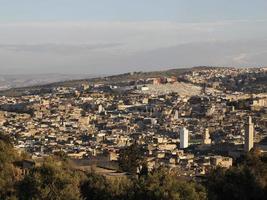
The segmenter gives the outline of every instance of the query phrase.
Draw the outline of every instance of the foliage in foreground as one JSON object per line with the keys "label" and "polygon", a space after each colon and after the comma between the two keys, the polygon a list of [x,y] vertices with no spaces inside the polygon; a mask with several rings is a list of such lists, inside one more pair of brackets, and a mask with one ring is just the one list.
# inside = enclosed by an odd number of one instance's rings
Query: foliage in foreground
{"label": "foliage in foreground", "polygon": [[[88,173],[82,172],[71,167],[67,159],[56,157],[47,158],[41,165],[36,166],[31,169],[24,176],[17,164],[23,158],[13,148],[9,140],[0,134],[0,199],[7,200],[5,199],[36,200],[78,200],[82,199],[87,200],[133,200],[137,199],[144,200],[202,200],[206,199],[215,200],[227,199],[240,200],[266,199],[267,191],[267,159],[261,155],[256,151],[249,154],[238,165],[227,170],[219,168],[214,170],[208,177],[206,184],[202,185],[192,182],[183,180],[173,172],[164,168],[160,168],[149,173],[145,173],[138,177],[134,176],[119,178],[109,178],[92,172]],[[131,163],[142,163],[140,157],[130,156]],[[133,169],[128,165],[124,165],[130,172]],[[129,160],[128,151],[123,156]],[[135,157],[139,160],[134,161]]]}
{"label": "foliage in foreground", "polygon": [[16,153],[14,149],[13,149],[8,137],[4,135],[0,134],[0,199],[12,199],[15,192],[15,184],[18,180],[20,178],[19,173],[20,175],[19,169],[14,166],[14,162],[19,159],[19,157]]}
{"label": "foliage in foreground", "polygon": [[220,168],[215,169],[209,176],[207,182],[208,198],[212,200],[223,200],[227,199],[236,200],[262,200],[266,199],[267,193],[267,160],[265,156],[261,156],[257,150],[251,152],[243,159],[241,163],[227,170]]}
{"label": "foliage in foreground", "polygon": [[73,170],[67,168],[57,161],[50,159],[48,159],[45,163],[40,166],[34,168],[30,170],[28,174],[18,183],[18,195],[19,199],[23,200],[34,199],[62,199],[77,200],[81,198],[79,188],[80,181],[83,176],[79,173]]}

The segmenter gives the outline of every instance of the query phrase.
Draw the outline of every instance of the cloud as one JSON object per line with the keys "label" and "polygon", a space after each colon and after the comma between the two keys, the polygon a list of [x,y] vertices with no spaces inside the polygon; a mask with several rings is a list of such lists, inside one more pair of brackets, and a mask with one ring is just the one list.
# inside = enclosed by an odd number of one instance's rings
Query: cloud
{"label": "cloud", "polygon": [[237,63],[238,64],[248,64],[247,57],[248,59],[248,54],[244,53],[242,53],[238,55],[233,58],[233,62]]}
{"label": "cloud", "polygon": [[267,63],[266,57],[267,41],[267,20],[240,20],[238,21],[221,21],[209,23],[180,23],[165,21],[123,22],[26,22],[0,23],[0,69],[2,73],[35,73],[46,72],[83,73],[117,73],[144,69],[148,70],[199,65],[259,65]]}
{"label": "cloud", "polygon": [[121,46],[123,44],[115,43],[108,43],[104,44],[100,43],[101,44],[0,44],[0,49],[12,52],[21,52],[40,53],[51,53],[66,54],[64,53],[71,54],[75,54],[86,53],[97,50],[101,50],[113,48]]}
{"label": "cloud", "polygon": [[[266,29],[267,22],[263,21],[257,21],[253,22],[249,21],[223,21],[208,23],[180,23],[164,21],[149,21],[145,22],[34,22],[0,23],[0,44],[17,44],[25,45],[48,44],[87,44],[89,45],[101,43],[99,44],[120,43],[125,44],[124,49],[131,51],[136,50],[152,49],[171,46],[185,43],[215,40],[227,40],[235,38],[248,38],[252,36],[257,37],[264,35],[267,31],[267,27]],[[252,27],[257,25],[257,28]]]}

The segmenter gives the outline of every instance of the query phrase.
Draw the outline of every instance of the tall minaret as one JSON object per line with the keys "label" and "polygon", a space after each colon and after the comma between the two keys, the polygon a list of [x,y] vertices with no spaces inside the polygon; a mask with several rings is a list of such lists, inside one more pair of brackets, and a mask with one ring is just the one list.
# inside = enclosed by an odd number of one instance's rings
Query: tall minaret
{"label": "tall minaret", "polygon": [[208,143],[208,145],[211,144],[210,133],[209,135],[209,130],[210,129],[206,128],[203,136],[203,144],[207,145]]}
{"label": "tall minaret", "polygon": [[178,120],[179,118],[179,114],[178,110],[175,110],[174,117],[173,118],[174,120]]}
{"label": "tall minaret", "polygon": [[183,149],[187,148],[188,146],[188,140],[189,134],[188,129],[187,129],[184,127],[180,129],[180,148]]}
{"label": "tall minaret", "polygon": [[254,144],[254,123],[253,125],[251,116],[248,116],[246,125],[245,126],[245,140],[244,149],[247,153],[248,152],[253,148]]}

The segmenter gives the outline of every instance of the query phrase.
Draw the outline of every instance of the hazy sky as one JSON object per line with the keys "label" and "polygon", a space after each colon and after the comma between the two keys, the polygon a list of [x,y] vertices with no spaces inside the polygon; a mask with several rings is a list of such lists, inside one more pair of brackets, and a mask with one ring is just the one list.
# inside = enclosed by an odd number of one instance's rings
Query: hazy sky
{"label": "hazy sky", "polygon": [[267,0],[261,0],[0,0],[0,66],[1,74],[42,73],[76,73],[99,74],[118,73],[130,71],[142,71],[205,65],[232,66],[267,66]]}

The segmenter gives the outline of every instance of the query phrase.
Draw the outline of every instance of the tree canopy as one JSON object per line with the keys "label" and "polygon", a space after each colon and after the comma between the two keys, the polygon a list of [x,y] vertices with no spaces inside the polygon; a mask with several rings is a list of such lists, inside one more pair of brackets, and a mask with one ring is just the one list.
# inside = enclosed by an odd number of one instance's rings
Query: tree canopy
{"label": "tree canopy", "polygon": [[251,200],[258,199],[256,200],[266,199],[267,193],[267,160],[265,156],[261,156],[257,151],[252,151],[244,157],[242,161],[238,165],[231,168],[227,170],[222,168],[218,168],[213,171],[209,176],[207,182],[207,186],[209,199],[214,200],[222,200],[226,199],[239,200]]}
{"label": "tree canopy", "polygon": [[145,160],[143,155],[144,153],[142,148],[143,147],[135,143],[125,148],[121,149],[119,156],[118,162],[121,169],[126,172],[133,174],[133,175],[136,174],[141,171],[142,168],[145,164]]}
{"label": "tree canopy", "polygon": [[0,199],[8,199],[13,198],[15,191],[15,183],[20,177],[20,173],[19,169],[15,167],[14,162],[20,159],[19,155],[16,152],[13,148],[10,139],[5,135],[0,133]]}
{"label": "tree canopy", "polygon": [[[222,200],[226,199],[237,200],[256,200],[266,199],[267,193],[267,157],[261,154],[256,150],[249,153],[234,166],[228,169],[218,168],[213,170],[207,178],[205,184],[202,184],[182,179],[174,171],[161,167],[150,172],[142,170],[146,172],[139,176],[108,177],[92,172],[85,172],[75,169],[69,162],[66,156],[60,154],[56,156],[46,158],[41,162],[29,169],[25,175],[18,163],[24,158],[13,147],[11,142],[7,136],[0,134],[0,199],[7,200],[74,200],[103,200],[165,200]],[[121,169],[135,175],[137,170],[140,166],[144,166],[143,149],[136,144],[134,144],[122,150],[119,162]]]}
{"label": "tree canopy", "polygon": [[80,174],[73,170],[68,169],[63,167],[62,164],[57,161],[50,161],[45,162],[40,166],[35,167],[29,171],[29,173],[25,176],[23,180],[19,182],[18,189],[19,198],[22,200],[35,199],[43,199],[58,200],[63,199],[76,200],[80,199],[80,191],[79,187],[80,181]]}

